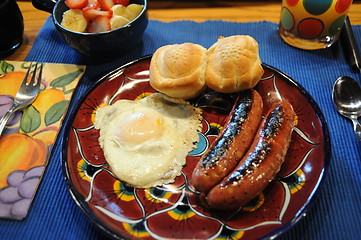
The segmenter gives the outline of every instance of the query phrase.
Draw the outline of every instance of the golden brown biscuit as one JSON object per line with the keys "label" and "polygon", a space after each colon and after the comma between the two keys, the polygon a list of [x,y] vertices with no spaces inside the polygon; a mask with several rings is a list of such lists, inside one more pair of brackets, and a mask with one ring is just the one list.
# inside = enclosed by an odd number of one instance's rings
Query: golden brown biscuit
{"label": "golden brown biscuit", "polygon": [[171,97],[182,99],[190,99],[197,96],[206,88],[205,79],[206,53],[207,49],[200,45],[191,43],[184,43],[182,44],[166,45],[156,50],[151,60],[149,72],[150,84],[153,88]]}
{"label": "golden brown biscuit", "polygon": [[207,52],[206,83],[209,87],[219,92],[228,93],[240,91],[254,87],[259,81],[264,73],[258,53],[258,44],[256,40],[250,36],[246,35],[237,35],[224,38],[219,38],[217,42],[210,47]]}

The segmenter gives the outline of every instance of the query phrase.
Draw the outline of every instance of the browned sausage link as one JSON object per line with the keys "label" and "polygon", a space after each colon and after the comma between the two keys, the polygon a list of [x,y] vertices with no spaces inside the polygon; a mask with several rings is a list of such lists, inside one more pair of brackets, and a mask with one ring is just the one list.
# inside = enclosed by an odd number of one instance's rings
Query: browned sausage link
{"label": "browned sausage link", "polygon": [[214,208],[221,209],[231,209],[241,207],[250,201],[263,191],[270,181],[272,181],[280,169],[286,155],[294,126],[294,112],[292,107],[286,100],[273,105],[263,121],[257,135],[248,151],[233,172],[228,175],[223,181],[212,189],[208,194],[206,198],[209,205]]}
{"label": "browned sausage link", "polygon": [[263,104],[261,96],[254,90],[248,90],[241,94],[225,127],[221,133],[213,143],[207,152],[203,156],[194,170],[192,178],[192,182],[195,189],[201,192],[207,192],[218,183],[235,168],[251,144],[261,120],[263,108]]}

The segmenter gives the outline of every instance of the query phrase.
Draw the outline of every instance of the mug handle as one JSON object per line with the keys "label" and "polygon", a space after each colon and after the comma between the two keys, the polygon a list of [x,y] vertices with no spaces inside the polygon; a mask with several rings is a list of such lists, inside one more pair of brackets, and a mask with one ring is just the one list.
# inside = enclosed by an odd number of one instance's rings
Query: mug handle
{"label": "mug handle", "polygon": [[57,1],[58,0],[32,0],[32,3],[34,7],[40,10],[45,11],[51,13],[52,13],[54,7]]}

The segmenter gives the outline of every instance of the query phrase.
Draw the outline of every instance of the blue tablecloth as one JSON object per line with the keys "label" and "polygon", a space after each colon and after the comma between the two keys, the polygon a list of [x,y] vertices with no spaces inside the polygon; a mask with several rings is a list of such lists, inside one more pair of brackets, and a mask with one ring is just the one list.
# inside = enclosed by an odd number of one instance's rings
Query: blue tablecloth
{"label": "blue tablecloth", "polygon": [[[263,62],[283,71],[303,86],[313,97],[323,112],[329,127],[332,146],[332,156],[330,169],[326,183],[321,189],[319,197],[309,212],[297,225],[280,237],[280,239],[360,239],[361,229],[361,162],[356,147],[351,123],[337,113],[332,103],[331,92],[334,82],[339,76],[348,75],[360,80],[360,75],[352,71],[345,58],[339,43],[328,49],[315,51],[304,51],[286,45],[279,37],[277,31],[277,24],[269,22],[238,23],[219,21],[209,21],[201,23],[186,21],[167,23],[151,20],[139,47],[113,61],[99,64],[81,56],[65,44],[56,31],[50,17],[45,23],[39,34],[33,47],[25,60],[61,63],[86,64],[88,68],[75,93],[73,103],[70,107],[69,112],[74,108],[74,104],[93,83],[97,79],[111,70],[130,61],[145,55],[152,54],[157,48],[166,44],[189,42],[199,43],[205,47],[210,47],[216,40],[218,36],[226,36],[238,34],[250,34],[259,42],[261,58]],[[108,238],[100,230],[89,221],[71,197],[63,180],[61,165],[61,152],[63,129],[60,134],[58,140],[34,201],[26,220],[18,221],[0,220],[0,239],[85,239],[104,239]],[[359,47],[361,45],[361,26],[353,26]]]}

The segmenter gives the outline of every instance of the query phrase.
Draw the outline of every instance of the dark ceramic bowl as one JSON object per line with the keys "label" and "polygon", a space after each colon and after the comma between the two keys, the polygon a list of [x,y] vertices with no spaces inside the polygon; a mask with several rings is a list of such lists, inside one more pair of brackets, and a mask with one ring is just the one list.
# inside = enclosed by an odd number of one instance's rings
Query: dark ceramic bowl
{"label": "dark ceramic bowl", "polygon": [[89,57],[96,58],[104,58],[119,55],[136,46],[142,39],[143,34],[148,24],[147,7],[147,0],[131,0],[130,3],[136,3],[144,6],[142,11],[138,17],[126,25],[117,29],[100,33],[83,33],[71,31],[61,26],[61,24],[63,13],[69,9],[63,0],[58,0],[56,3],[51,0],[32,0],[34,7],[47,12],[52,13],[53,22],[57,30],[66,42],[73,48],[82,54]]}

